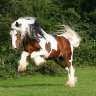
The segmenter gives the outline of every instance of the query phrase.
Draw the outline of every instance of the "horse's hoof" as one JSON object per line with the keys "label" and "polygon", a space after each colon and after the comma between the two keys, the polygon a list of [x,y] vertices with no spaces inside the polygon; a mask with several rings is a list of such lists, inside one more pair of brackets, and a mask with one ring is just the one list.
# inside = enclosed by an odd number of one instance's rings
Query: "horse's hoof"
{"label": "horse's hoof", "polygon": [[19,65],[18,68],[18,72],[24,72],[26,70],[26,66],[22,65]]}
{"label": "horse's hoof", "polygon": [[68,81],[66,84],[66,86],[71,87],[75,87],[75,82],[73,81]]}

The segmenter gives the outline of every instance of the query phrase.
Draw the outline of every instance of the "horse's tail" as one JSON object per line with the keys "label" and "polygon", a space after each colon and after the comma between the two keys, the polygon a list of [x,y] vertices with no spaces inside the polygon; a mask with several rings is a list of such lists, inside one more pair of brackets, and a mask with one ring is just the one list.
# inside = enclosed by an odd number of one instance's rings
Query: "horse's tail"
{"label": "horse's tail", "polygon": [[64,32],[60,35],[63,36],[67,39],[68,39],[71,44],[72,44],[74,48],[77,48],[79,46],[81,39],[81,38],[78,34],[78,33],[73,30],[68,26],[64,25],[59,25],[62,27],[64,27],[63,30],[58,30],[62,32],[62,31]]}

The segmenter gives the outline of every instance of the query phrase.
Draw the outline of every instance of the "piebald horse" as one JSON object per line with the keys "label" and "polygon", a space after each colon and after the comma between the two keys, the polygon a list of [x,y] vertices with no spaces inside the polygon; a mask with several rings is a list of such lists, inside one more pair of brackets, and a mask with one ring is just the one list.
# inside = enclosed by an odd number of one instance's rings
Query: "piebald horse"
{"label": "piebald horse", "polygon": [[19,61],[18,72],[26,70],[27,64],[28,66],[27,57],[29,56],[33,59],[36,65],[40,65],[41,63],[45,63],[47,59],[48,60],[53,60],[59,65],[67,70],[68,74],[68,78],[67,85],[70,87],[76,86],[75,85],[76,82],[75,71],[72,65],[73,55],[73,48],[78,47],[81,40],[80,36],[73,30],[69,27],[65,25],[64,24],[65,29],[66,29],[64,33],[59,35],[51,35],[47,33],[41,28],[37,22],[36,18],[34,17],[22,17],[12,23],[11,28],[13,29],[10,32],[12,39],[12,45],[15,50],[17,50],[22,41],[23,42],[24,50],[22,54],[21,55],[21,59]]}

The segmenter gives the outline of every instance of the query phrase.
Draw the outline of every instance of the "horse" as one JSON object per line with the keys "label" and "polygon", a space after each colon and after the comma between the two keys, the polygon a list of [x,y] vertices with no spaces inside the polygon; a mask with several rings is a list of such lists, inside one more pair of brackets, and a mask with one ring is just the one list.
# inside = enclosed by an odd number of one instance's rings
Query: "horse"
{"label": "horse", "polygon": [[61,66],[61,67],[66,69],[68,73],[68,80],[66,84],[70,87],[74,87],[76,82],[75,71],[75,70],[72,64],[73,56],[73,50],[74,48],[79,46],[81,39],[79,35],[73,30],[69,27],[65,25],[62,25],[65,27],[66,31],[64,33],[56,35],[51,35],[44,31],[38,23],[36,18],[34,17],[21,17],[19,18],[11,24],[11,29],[10,33],[12,40],[12,46],[14,50],[18,50],[18,49],[21,44],[22,41],[24,49],[24,50],[21,55],[21,59],[19,61],[18,71],[20,72],[25,71],[28,64],[27,60],[27,57],[31,56],[30,57],[32,58],[36,65],[40,65],[41,64],[46,63],[46,60],[54,60],[57,64]]}

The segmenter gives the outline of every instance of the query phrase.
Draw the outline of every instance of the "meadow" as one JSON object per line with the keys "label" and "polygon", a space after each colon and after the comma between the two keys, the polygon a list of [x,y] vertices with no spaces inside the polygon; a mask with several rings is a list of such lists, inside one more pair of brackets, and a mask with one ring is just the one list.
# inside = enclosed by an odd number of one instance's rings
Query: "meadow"
{"label": "meadow", "polygon": [[0,96],[96,96],[96,72],[95,68],[76,68],[76,75],[78,79],[77,78],[77,83],[75,87],[74,88],[70,88],[65,86],[65,82],[67,81],[67,73],[64,72],[64,75],[60,76],[56,76],[42,75],[37,75],[21,77],[16,78],[12,79],[0,79]]}

